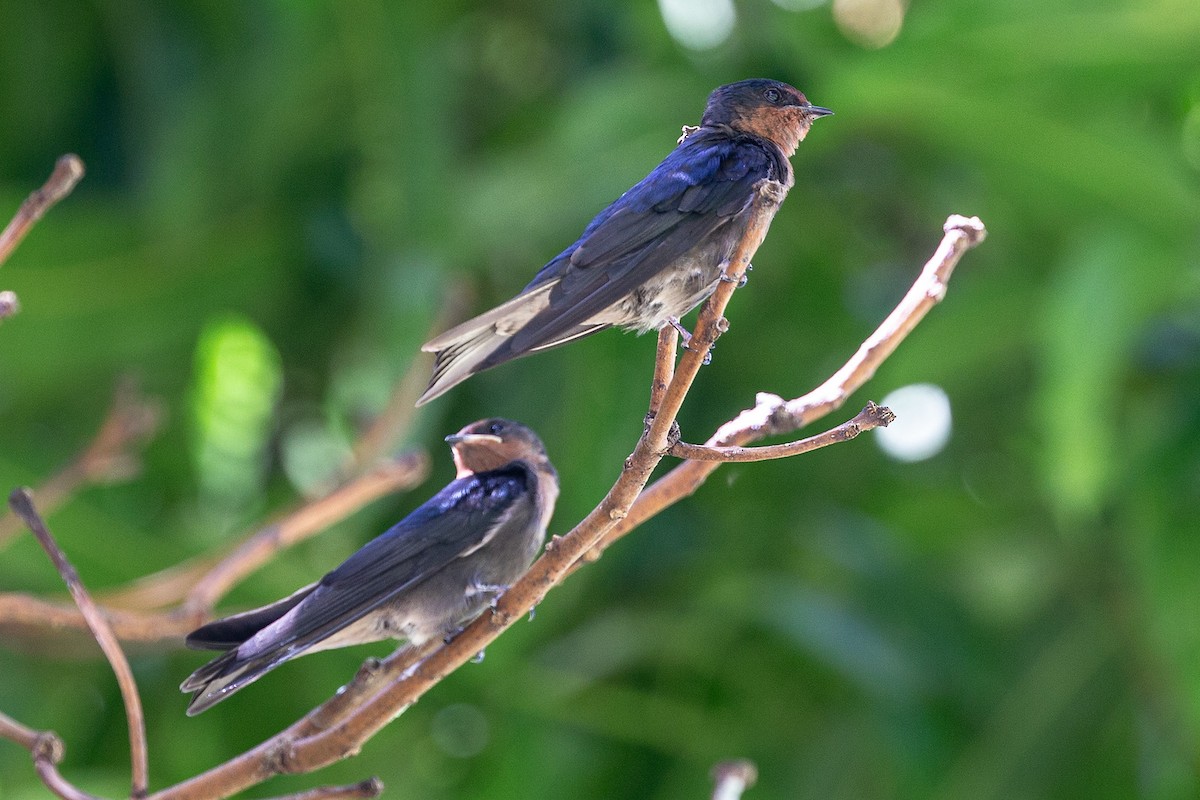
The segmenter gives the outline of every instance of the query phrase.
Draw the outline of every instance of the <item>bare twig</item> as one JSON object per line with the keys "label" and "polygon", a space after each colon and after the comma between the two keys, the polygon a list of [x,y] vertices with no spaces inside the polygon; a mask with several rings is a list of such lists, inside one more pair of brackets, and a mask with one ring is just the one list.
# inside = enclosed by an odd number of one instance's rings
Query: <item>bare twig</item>
{"label": "bare twig", "polygon": [[384,786],[378,777],[373,777],[356,784],[341,786],[318,787],[302,792],[276,798],[273,800],[338,800],[342,798],[375,798],[382,794]]}
{"label": "bare twig", "polygon": [[0,738],[12,741],[29,750],[36,772],[43,783],[52,793],[64,800],[101,800],[94,796],[81,791],[64,779],[57,769],[65,754],[65,749],[61,740],[55,733],[48,731],[39,731],[29,728],[4,714],[0,713]]}
{"label": "bare twig", "polygon": [[[130,478],[140,470],[137,451],[153,437],[160,425],[162,417],[161,403],[140,394],[135,382],[127,377],[119,380],[109,409],[99,429],[88,446],[65,467],[36,490],[42,513],[48,515],[83,486],[90,483],[111,482]],[[20,520],[14,516],[2,516],[0,520],[0,548],[6,546],[21,529]]]}
{"label": "bare twig", "polygon": [[79,789],[65,779],[58,770],[55,762],[47,758],[41,757],[35,752],[34,757],[35,771],[46,787],[53,793],[64,800],[104,800],[99,797],[83,791]]}
{"label": "bare twig", "polygon": [[57,753],[56,762],[61,759],[63,747],[61,742],[54,734],[35,730],[24,725],[0,712],[0,738],[14,742],[32,752],[39,747],[47,747],[42,742],[52,736],[56,743],[50,745],[50,749]]}
{"label": "bare twig", "polygon": [[37,221],[55,204],[68,195],[84,174],[84,165],[77,155],[69,154],[59,158],[51,175],[43,186],[29,195],[5,229],[0,234],[0,266],[4,263]]}
{"label": "bare twig", "polygon": [[677,354],[678,332],[673,326],[667,325],[660,329],[657,343],[656,356],[652,381],[648,417],[652,417],[656,415],[668,386],[673,378]]}
{"label": "bare twig", "polygon": [[744,791],[754,786],[757,780],[757,769],[753,763],[747,760],[735,760],[718,763],[713,769],[711,775],[714,781],[714,789],[711,800],[739,800]]}
{"label": "bare twig", "polygon": [[145,797],[148,786],[148,762],[143,711],[131,668],[113,632],[83,585],[76,571],[54,539],[34,505],[29,489],[16,489],[10,495],[9,504],[13,511],[24,520],[50,558],[69,590],[111,666],[117,679],[126,712],[130,739],[132,782],[131,795],[135,798]]}
{"label": "bare twig", "polygon": [[890,424],[896,417],[889,409],[870,402],[854,418],[820,434],[795,441],[771,446],[751,447],[696,445],[679,441],[672,445],[668,452],[672,456],[689,460],[723,462],[752,462],[779,459],[798,455],[855,438],[862,432]]}

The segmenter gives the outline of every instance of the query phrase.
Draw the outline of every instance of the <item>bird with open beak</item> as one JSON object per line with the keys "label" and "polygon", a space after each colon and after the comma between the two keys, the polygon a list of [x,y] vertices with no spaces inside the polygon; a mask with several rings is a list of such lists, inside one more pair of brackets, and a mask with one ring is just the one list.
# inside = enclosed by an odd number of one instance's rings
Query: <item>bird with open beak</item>
{"label": "bird with open beak", "polygon": [[188,647],[227,651],[195,672],[180,686],[183,692],[195,692],[186,712],[192,716],[216,704],[291,658],[322,650],[393,638],[416,644],[452,633],[491,604],[527,570],[541,546],[558,494],[558,477],[537,434],[517,422],[497,418],[478,421],[448,437],[457,471],[456,478],[412,513],[366,545],[318,581],[273,604],[212,622],[187,635]]}
{"label": "bird with open beak", "polygon": [[728,261],[755,213],[753,202],[765,181],[779,184],[786,192],[795,180],[789,160],[815,120],[833,112],[810,103],[802,92],[783,82],[755,78],[720,87],[711,93],[699,127],[690,129],[663,162],[593,219],[578,240],[548,263],[515,298],[430,340],[421,349],[436,354],[433,375],[417,406],[429,401],[475,374],[518,357],[554,347],[612,326],[644,333],[673,323],[713,293]]}

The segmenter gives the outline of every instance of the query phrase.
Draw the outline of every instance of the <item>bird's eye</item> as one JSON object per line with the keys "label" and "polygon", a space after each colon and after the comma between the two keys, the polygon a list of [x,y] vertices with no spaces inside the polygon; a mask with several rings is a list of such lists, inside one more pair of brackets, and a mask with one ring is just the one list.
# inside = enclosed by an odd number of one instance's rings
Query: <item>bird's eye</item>
{"label": "bird's eye", "polygon": [[491,435],[500,435],[504,430],[504,425],[499,422],[495,422],[490,424],[488,430]]}
{"label": "bird's eye", "polygon": [[778,103],[781,99],[781,94],[776,88],[769,88],[764,91],[763,95],[770,103]]}

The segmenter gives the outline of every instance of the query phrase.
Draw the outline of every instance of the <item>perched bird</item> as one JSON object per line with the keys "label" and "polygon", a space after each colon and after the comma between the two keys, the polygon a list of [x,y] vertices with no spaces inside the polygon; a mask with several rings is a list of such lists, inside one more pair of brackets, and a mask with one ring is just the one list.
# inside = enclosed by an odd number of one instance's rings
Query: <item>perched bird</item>
{"label": "perched bird", "polygon": [[416,644],[453,632],[488,606],[526,571],[541,546],[558,494],[558,477],[537,435],[522,424],[502,419],[488,419],[471,424],[445,439],[451,446],[458,477],[404,519],[357,551],[322,579],[273,604],[209,623],[187,635],[188,647],[228,651],[194,672],[180,687],[183,692],[194,692],[187,715],[199,714],[291,658],[321,650],[393,638]]}
{"label": "perched bird", "polygon": [[417,404],[428,402],[476,373],[518,357],[553,347],[613,326],[644,333],[674,323],[712,293],[751,215],[751,204],[761,181],[774,181],[789,189],[794,179],[789,159],[815,119],[833,112],[811,104],[797,88],[775,80],[751,79],[719,87],[710,94],[699,128],[688,129],[673,152],[648,175],[595,217],[578,240],[544,266],[515,298],[430,340],[421,349],[437,354],[432,379]]}

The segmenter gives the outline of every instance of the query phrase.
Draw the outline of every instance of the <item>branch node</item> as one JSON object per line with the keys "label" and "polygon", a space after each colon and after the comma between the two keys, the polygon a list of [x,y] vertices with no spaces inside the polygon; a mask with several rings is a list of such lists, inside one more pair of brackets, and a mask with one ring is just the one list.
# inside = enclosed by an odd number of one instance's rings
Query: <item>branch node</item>
{"label": "branch node", "polygon": [[946,234],[958,232],[965,236],[967,240],[968,247],[973,247],[981,243],[986,237],[986,229],[981,220],[977,216],[967,217],[953,213],[946,220],[943,229]]}
{"label": "branch node", "polygon": [[294,752],[295,740],[289,736],[284,736],[262,756],[262,766],[272,774],[290,774],[295,771],[291,765],[295,763]]}
{"label": "branch node", "polygon": [[45,761],[51,764],[59,764],[65,756],[65,745],[58,735],[50,731],[45,731],[39,733],[31,749],[31,755],[35,761]]}
{"label": "branch node", "polygon": [[881,406],[871,401],[870,400],[859,415],[872,423],[872,427],[886,427],[896,420],[896,415],[891,409],[885,406]]}

